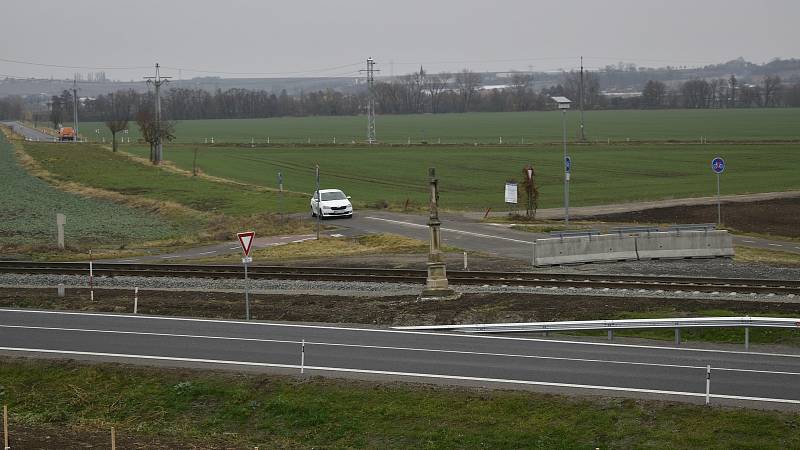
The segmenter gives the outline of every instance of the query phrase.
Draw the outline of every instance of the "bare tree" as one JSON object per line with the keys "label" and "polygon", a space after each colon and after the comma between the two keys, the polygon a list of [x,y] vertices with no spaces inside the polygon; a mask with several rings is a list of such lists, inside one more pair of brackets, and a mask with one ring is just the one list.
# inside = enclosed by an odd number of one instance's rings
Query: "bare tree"
{"label": "bare tree", "polygon": [[529,93],[529,91],[533,82],[533,74],[516,72],[512,74],[510,81],[510,87],[512,94],[512,109],[515,111],[524,111],[528,109],[531,103]]}
{"label": "bare tree", "polygon": [[654,80],[650,80],[646,83],[642,93],[643,106],[650,108],[658,108],[663,107],[666,94],[666,85],[662,82]]}
{"label": "bare tree", "polygon": [[461,100],[462,112],[467,112],[473,97],[480,86],[482,79],[481,75],[464,68],[461,72],[456,73],[454,79],[456,88]]}
{"label": "bare tree", "polygon": [[160,135],[161,141],[172,141],[175,137],[175,121],[162,121],[157,127],[154,114],[151,108],[145,108],[139,110],[136,116],[136,121],[140,129],[141,134],[143,138],[150,146],[150,160],[154,165],[160,162],[156,156],[155,146],[157,141],[157,137]]}
{"label": "bare tree", "polygon": [[425,79],[425,90],[430,99],[431,105],[431,112],[435,113],[439,112],[439,108],[441,101],[442,95],[446,90],[448,83],[452,76],[448,73],[443,72],[436,75],[428,75]]}
{"label": "bare tree", "polygon": [[133,100],[132,96],[124,92],[118,92],[117,95],[109,94],[111,105],[110,111],[107,115],[108,117],[105,123],[112,135],[112,146],[113,152],[117,152],[117,143],[116,134],[126,129],[129,121],[133,104]]}
{"label": "bare tree", "polygon": [[681,87],[681,93],[683,97],[685,107],[690,108],[704,108],[708,107],[708,101],[710,97],[711,88],[708,82],[702,79],[695,79],[685,82]]}

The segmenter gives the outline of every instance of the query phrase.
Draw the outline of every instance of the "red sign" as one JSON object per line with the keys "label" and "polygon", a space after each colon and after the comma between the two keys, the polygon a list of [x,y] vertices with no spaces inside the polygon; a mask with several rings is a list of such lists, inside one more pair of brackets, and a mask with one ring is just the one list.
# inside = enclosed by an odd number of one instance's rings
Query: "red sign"
{"label": "red sign", "polygon": [[244,254],[244,255],[248,257],[254,237],[254,231],[245,232],[239,233],[237,235]]}

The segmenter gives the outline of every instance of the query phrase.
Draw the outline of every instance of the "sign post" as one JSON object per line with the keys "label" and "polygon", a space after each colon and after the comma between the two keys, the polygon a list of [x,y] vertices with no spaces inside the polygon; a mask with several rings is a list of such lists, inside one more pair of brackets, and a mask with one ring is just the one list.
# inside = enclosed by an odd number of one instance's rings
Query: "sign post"
{"label": "sign post", "polygon": [[278,178],[279,200],[279,212],[281,216],[282,219],[283,217],[283,179],[282,172],[278,170]]}
{"label": "sign post", "polygon": [[321,197],[320,188],[320,178],[319,165],[316,165],[315,170],[316,184],[317,206],[316,236],[316,240],[320,240],[320,224],[322,213]]}
{"label": "sign post", "polygon": [[246,314],[246,320],[250,320],[249,284],[248,277],[248,263],[252,263],[252,259],[249,254],[254,237],[254,232],[252,231],[239,233],[238,232],[237,236],[243,251],[243,256],[242,260],[244,268],[245,286]]}
{"label": "sign post", "polygon": [[564,160],[565,168],[565,175],[564,196],[565,218],[565,224],[569,224],[569,185],[571,169],[571,160],[570,156],[565,156]]}
{"label": "sign post", "polygon": [[716,175],[717,187],[717,225],[721,224],[720,187],[720,174],[724,171],[725,167],[725,160],[721,157],[717,156],[712,160],[711,165],[713,171]]}

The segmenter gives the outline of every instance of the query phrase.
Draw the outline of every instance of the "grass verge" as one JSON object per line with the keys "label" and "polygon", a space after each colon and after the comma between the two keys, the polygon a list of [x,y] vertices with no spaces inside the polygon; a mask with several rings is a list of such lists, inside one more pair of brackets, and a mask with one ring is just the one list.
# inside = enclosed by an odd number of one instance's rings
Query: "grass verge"
{"label": "grass verge", "polygon": [[762,249],[743,246],[736,246],[734,261],[742,263],[759,263],[784,267],[800,267],[800,254]]}
{"label": "grass verge", "polygon": [[[547,449],[588,448],[727,448],[779,449],[800,447],[800,415],[794,413],[706,407],[664,402],[598,398],[572,398],[526,392],[436,387],[419,384],[362,382],[327,379],[235,374],[133,367],[107,364],[86,365],[73,362],[37,361],[3,358],[0,367],[0,402],[10,404],[12,448],[22,448],[26,428],[54,427],[94,432],[116,426],[118,437],[149,444],[150,448],[188,447],[217,448],[299,448],[524,448]],[[62,448],[73,447],[72,442],[58,442]]]}
{"label": "grass verge", "polygon": [[[428,243],[418,240],[391,234],[364,235],[356,238],[337,238],[323,237],[319,240],[310,240],[255,250],[251,253],[255,263],[267,261],[281,261],[314,258],[357,256],[384,254],[400,254],[423,253],[428,251]],[[242,257],[237,254],[209,258],[195,259],[191,262],[208,263],[239,263]],[[449,247],[445,247],[443,251],[454,251]]]}

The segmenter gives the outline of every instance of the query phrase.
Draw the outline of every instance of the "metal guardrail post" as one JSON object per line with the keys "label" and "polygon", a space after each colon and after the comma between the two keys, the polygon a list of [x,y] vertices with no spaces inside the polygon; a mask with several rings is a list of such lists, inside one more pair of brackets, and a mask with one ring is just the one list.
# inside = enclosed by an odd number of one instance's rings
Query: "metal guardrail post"
{"label": "metal guardrail post", "polygon": [[608,329],[607,332],[607,337],[608,341],[613,341],[613,329]]}
{"label": "metal guardrail post", "polygon": [[744,342],[745,346],[745,350],[748,351],[750,346],[749,343],[750,339],[749,332],[749,327],[745,327],[745,340]]}
{"label": "metal guardrail post", "polygon": [[681,332],[679,327],[675,327],[674,331],[675,339],[675,344],[676,346],[680,346],[681,342]]}

